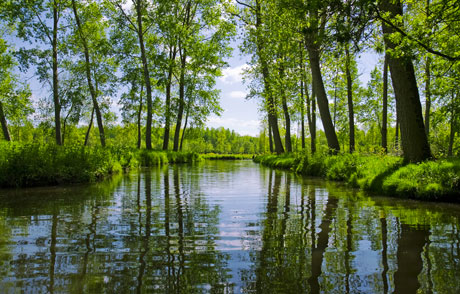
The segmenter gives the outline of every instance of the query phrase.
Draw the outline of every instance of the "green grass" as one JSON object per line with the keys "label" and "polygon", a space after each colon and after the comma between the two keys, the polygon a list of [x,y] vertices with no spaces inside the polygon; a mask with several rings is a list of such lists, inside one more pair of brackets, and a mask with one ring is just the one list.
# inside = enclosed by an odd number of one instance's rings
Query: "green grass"
{"label": "green grass", "polygon": [[212,160],[235,160],[252,159],[254,155],[250,154],[222,154],[208,153],[206,154],[201,154],[201,156],[203,159]]}
{"label": "green grass", "polygon": [[0,188],[18,187],[42,186],[91,182],[99,180],[107,176],[124,171],[130,168],[142,166],[153,166],[171,163],[192,163],[202,159],[197,153],[189,152],[170,152],[152,151],[122,148],[108,148],[88,147],[71,145],[67,146],[58,146],[54,144],[45,145],[35,144],[25,144],[6,142],[0,142]]}
{"label": "green grass", "polygon": [[397,197],[430,200],[460,201],[460,159],[445,159],[434,161],[428,161],[417,164],[403,164],[402,158],[394,156],[367,156],[355,154],[346,154],[334,155],[316,154],[312,156],[301,154],[287,154],[282,156],[270,155],[257,156],[253,161],[275,168],[289,169],[306,176],[316,176],[331,180],[346,182],[349,186],[362,189],[384,195]]}
{"label": "green grass", "polygon": [[0,148],[0,187],[19,187],[49,185],[53,185],[67,183],[91,182],[111,174],[119,172],[128,167],[130,159],[124,158],[118,158],[109,149],[95,148],[86,148],[79,146],[64,146],[50,145],[1,143]]}

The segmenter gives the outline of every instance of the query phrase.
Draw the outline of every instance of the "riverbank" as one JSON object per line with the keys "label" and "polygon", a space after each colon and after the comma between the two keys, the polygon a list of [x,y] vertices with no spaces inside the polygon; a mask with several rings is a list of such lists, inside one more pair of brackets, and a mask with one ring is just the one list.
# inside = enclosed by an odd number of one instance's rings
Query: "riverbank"
{"label": "riverbank", "polygon": [[209,160],[246,160],[251,159],[255,156],[252,154],[219,154],[211,153],[208,153],[204,154],[200,154],[201,158]]}
{"label": "riverbank", "polygon": [[274,168],[288,169],[305,176],[315,176],[336,181],[344,181],[349,187],[357,188],[387,196],[392,196],[423,200],[460,202],[460,159],[443,159],[435,161],[428,161],[417,164],[404,164],[402,158],[396,156],[382,155],[371,155],[367,156],[354,154],[329,155],[319,154],[311,155],[297,154],[285,154],[280,156],[274,155],[261,155],[254,158],[255,162]]}
{"label": "riverbank", "polygon": [[58,146],[54,144],[43,145],[39,144],[1,143],[0,148],[0,188],[10,188],[40,186],[47,186],[78,183],[93,182],[117,173],[141,166],[154,166],[172,163],[191,163],[201,160],[199,154],[191,152],[167,152],[120,148],[109,148],[74,146]]}

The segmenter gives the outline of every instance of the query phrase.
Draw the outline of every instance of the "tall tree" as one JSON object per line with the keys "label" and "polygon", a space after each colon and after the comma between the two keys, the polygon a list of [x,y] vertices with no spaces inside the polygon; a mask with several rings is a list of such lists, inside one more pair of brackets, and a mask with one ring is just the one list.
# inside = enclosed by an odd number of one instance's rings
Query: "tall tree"
{"label": "tall tree", "polygon": [[193,92],[186,89],[190,87],[194,86],[186,83],[200,76],[205,79],[209,79],[213,80],[222,73],[220,71],[226,64],[223,59],[230,55],[231,49],[229,44],[230,38],[234,36],[235,32],[235,28],[229,17],[227,10],[230,8],[228,2],[223,0],[209,0],[205,1],[191,0],[186,0],[182,11],[180,14],[180,27],[177,38],[177,51],[179,59],[178,69],[179,73],[178,81],[179,95],[177,102],[177,111],[173,150],[176,151],[179,149],[182,127],[182,122],[186,105],[186,95]]}
{"label": "tall tree", "polygon": [[382,96],[383,94],[382,111],[382,120],[381,135],[382,139],[381,140],[381,144],[382,148],[386,154],[388,149],[387,138],[388,129],[387,131],[388,103],[388,58],[386,54],[385,55],[384,59],[383,72],[383,91]]}
{"label": "tall tree", "polygon": [[8,126],[7,118],[9,118],[18,121],[27,116],[32,110],[30,106],[30,99],[31,94],[29,88],[21,84],[18,80],[18,76],[14,74],[15,61],[7,43],[0,37],[0,122],[5,140],[10,141],[12,140]]}
{"label": "tall tree", "polygon": [[[396,107],[400,124],[402,145],[405,159],[410,162],[417,162],[425,160],[432,157],[426,134],[423,120],[422,111],[414,69],[410,54],[399,52],[399,54],[394,53],[400,43],[390,36],[398,32],[394,26],[390,26],[387,22],[382,22],[382,26],[386,48],[392,50],[388,57],[388,61],[396,100]],[[393,20],[403,15],[401,1],[381,0],[379,7],[383,13],[387,13]]]}
{"label": "tall tree", "polygon": [[[87,40],[87,37],[82,26],[85,25],[81,23],[78,8],[75,1],[76,0],[72,0],[72,8],[76,23],[78,32],[83,49],[84,56],[85,60],[85,68],[86,76],[90,94],[92,99],[93,107],[95,113],[98,126],[101,145],[103,148],[106,145],[104,129],[103,125],[101,112],[97,98],[98,94],[94,87],[93,82],[93,78],[91,72],[91,68],[90,53]],[[94,10],[99,8],[97,6],[89,4],[86,9],[90,10],[90,9]],[[98,21],[96,19],[96,24]]]}
{"label": "tall tree", "polygon": [[137,38],[142,66],[144,82],[146,89],[147,111],[146,130],[145,139],[146,149],[152,149],[152,130],[153,108],[153,99],[150,66],[146,50],[145,36],[152,26],[147,26],[144,21],[149,20],[148,14],[153,5],[144,0],[133,0],[133,11],[126,11],[122,4],[123,2],[116,0],[110,0],[118,9],[125,20],[124,26],[134,31],[137,36]]}
{"label": "tall tree", "polygon": [[[49,82],[51,85],[54,109],[55,139],[58,145],[62,145],[61,128],[61,104],[59,88],[59,74],[58,47],[60,43],[60,33],[65,29],[59,25],[63,10],[65,9],[65,2],[61,0],[32,0],[27,2],[21,1],[10,1],[3,3],[0,12],[0,17],[12,26],[15,26],[17,36],[23,40],[32,43],[38,43],[37,47],[28,49],[22,48],[20,52],[21,57],[20,62],[27,68],[33,63],[39,80],[43,83]],[[49,72],[51,72],[51,83],[49,80]]]}
{"label": "tall tree", "polygon": [[274,144],[274,149],[277,154],[284,153],[284,148],[281,139],[278,123],[277,107],[273,96],[272,81],[269,64],[267,47],[269,39],[268,37],[270,33],[268,26],[269,19],[265,19],[266,10],[270,3],[258,0],[248,3],[237,0],[237,3],[243,6],[243,16],[242,18],[245,23],[247,41],[244,42],[243,51],[252,53],[259,73],[260,73],[263,86],[263,91],[262,96],[264,99],[264,108],[267,113],[269,126],[272,132],[272,137]]}
{"label": "tall tree", "polygon": [[339,152],[340,148],[339,144],[330,113],[328,101],[323,81],[320,64],[321,45],[325,37],[325,30],[327,19],[326,15],[327,4],[320,1],[313,1],[306,7],[304,7],[304,30],[305,43],[307,48],[312,76],[313,85],[316,96],[322,122],[328,144],[329,149],[335,153]]}

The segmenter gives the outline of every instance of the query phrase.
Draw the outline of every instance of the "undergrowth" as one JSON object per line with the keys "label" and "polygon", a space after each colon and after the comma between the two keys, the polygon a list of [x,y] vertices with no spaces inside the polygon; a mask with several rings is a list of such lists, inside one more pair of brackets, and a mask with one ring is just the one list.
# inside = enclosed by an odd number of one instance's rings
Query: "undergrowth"
{"label": "undergrowth", "polygon": [[189,152],[170,152],[152,151],[122,148],[112,148],[88,147],[72,145],[66,146],[36,144],[24,144],[8,142],[0,142],[0,187],[27,187],[90,182],[94,182],[112,174],[118,173],[134,167],[162,165],[169,163],[190,163],[201,160],[197,153]]}
{"label": "undergrowth", "polygon": [[429,200],[460,201],[460,159],[443,159],[435,161],[428,161],[416,164],[403,164],[402,157],[383,155],[368,155],[350,154],[330,155],[318,153],[312,156],[303,154],[266,155],[258,156],[253,160],[269,167],[289,169],[306,176],[315,176],[337,181],[342,181],[353,188],[359,188],[384,195]]}

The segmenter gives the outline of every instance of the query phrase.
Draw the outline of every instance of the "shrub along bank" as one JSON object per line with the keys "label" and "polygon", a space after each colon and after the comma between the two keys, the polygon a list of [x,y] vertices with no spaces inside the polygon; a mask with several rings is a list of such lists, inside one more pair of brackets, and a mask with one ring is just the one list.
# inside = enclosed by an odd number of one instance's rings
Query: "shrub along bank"
{"label": "shrub along bank", "polygon": [[450,201],[460,202],[460,159],[443,159],[435,161],[428,161],[416,164],[404,164],[401,157],[391,156],[367,156],[355,154],[328,155],[322,154],[309,155],[301,154],[286,154],[281,156],[271,155],[263,155],[255,157],[254,161],[270,167],[277,168],[289,169],[306,176],[318,176],[329,180],[342,181],[353,187],[384,195],[427,200]]}
{"label": "shrub along bank", "polygon": [[23,187],[52,185],[76,183],[93,182],[115,173],[118,173],[133,167],[144,166],[152,166],[173,163],[189,163],[201,160],[200,156],[192,152],[166,152],[119,148],[109,148],[74,146],[58,146],[54,144],[45,145],[41,144],[23,144],[4,142],[0,144],[0,187]]}

